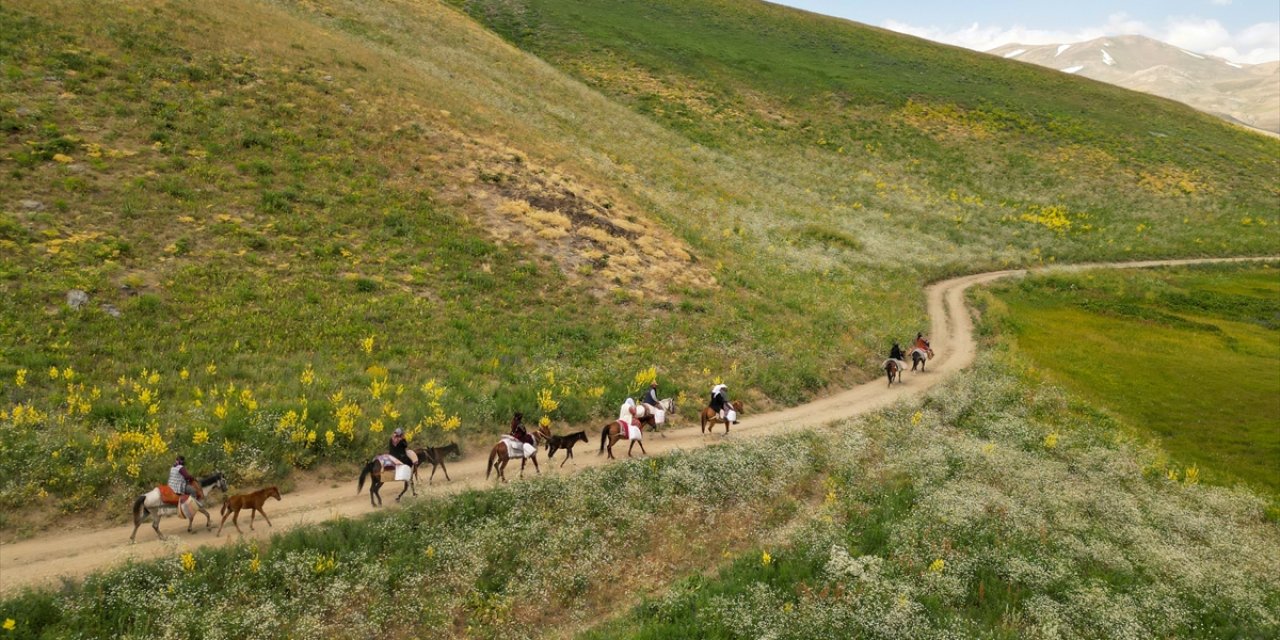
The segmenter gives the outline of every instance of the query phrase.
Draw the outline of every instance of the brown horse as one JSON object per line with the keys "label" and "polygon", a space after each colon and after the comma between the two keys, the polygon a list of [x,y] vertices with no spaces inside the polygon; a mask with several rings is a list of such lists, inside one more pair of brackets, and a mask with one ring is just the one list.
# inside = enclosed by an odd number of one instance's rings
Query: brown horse
{"label": "brown horse", "polygon": [[[599,454],[607,451],[609,459],[615,459],[611,449],[617,441],[623,439],[629,439],[616,420],[602,427]],[[647,427],[652,430],[657,426],[651,413],[650,414],[636,419],[639,429],[643,432]],[[639,443],[643,454],[647,455],[642,440],[631,440],[628,449],[628,457],[631,457],[633,448]]]}
{"label": "brown horse", "polygon": [[277,486],[271,486],[251,493],[229,496],[223,504],[221,510],[222,520],[216,536],[220,536],[226,520],[230,516],[238,533],[242,533],[238,526],[238,515],[243,508],[251,508],[250,530],[254,530],[254,519],[257,513],[262,513],[269,527],[273,526],[262,508],[267,498],[273,497],[279,501],[281,496]]}
{"label": "brown horse", "polygon": [[460,457],[460,451],[456,442],[443,446],[414,449],[420,463],[414,467],[414,477],[416,481],[418,467],[425,463],[430,463],[432,466],[432,472],[429,478],[430,485],[438,466],[442,469],[447,481],[451,481],[444,463],[446,456],[451,454],[456,457]]}
{"label": "brown horse", "polygon": [[[486,481],[489,477],[491,472],[496,470],[498,479],[502,482],[507,482],[504,471],[506,466],[511,459],[506,442],[501,440],[491,449],[486,470]],[[528,432],[534,439],[534,453],[527,457],[520,457],[521,462],[520,475],[522,477],[527,461],[531,460],[535,467],[536,472],[540,474],[540,469],[536,457],[540,441],[550,437],[550,430],[544,426],[536,430]]]}
{"label": "brown horse", "polygon": [[891,358],[885,361],[884,366],[888,381],[888,385],[890,388],[896,379],[901,385],[903,368],[901,362]]}
{"label": "brown horse", "polygon": [[548,453],[546,458],[552,459],[556,451],[563,449],[566,453],[565,459],[560,466],[563,467],[566,462],[573,457],[573,447],[578,442],[588,443],[589,439],[583,430],[566,435],[553,435],[548,439],[547,448]]}
{"label": "brown horse", "polygon": [[[363,467],[359,477],[357,494],[362,492],[366,478],[370,479],[371,485],[370,494],[371,506],[377,507],[382,505],[382,499],[380,495],[380,488],[387,482],[383,480],[384,472],[392,473],[394,478],[394,470],[400,465],[388,454],[378,454]],[[406,492],[412,491],[415,497],[417,491],[411,474],[408,480],[404,480],[404,487],[396,499],[397,503]]]}
{"label": "brown horse", "polygon": [[[722,417],[714,410],[709,406],[704,408],[700,415],[701,423],[702,433],[707,433],[712,432],[716,423],[724,424],[725,428],[725,434],[728,434],[730,427],[730,423],[727,417]],[[743,410],[743,405],[741,400],[728,403],[728,407],[732,409],[735,413],[741,414]]]}

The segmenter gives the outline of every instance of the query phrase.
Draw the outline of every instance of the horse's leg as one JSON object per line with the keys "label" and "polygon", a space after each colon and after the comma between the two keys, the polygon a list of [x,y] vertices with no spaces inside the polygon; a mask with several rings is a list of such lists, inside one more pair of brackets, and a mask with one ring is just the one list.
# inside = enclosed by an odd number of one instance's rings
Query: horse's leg
{"label": "horse's leg", "polygon": [[225,524],[226,519],[232,514],[232,510],[224,510],[222,514],[222,518],[220,524],[220,526],[216,534],[216,537],[220,537],[222,531]]}
{"label": "horse's leg", "polygon": [[[254,529],[254,523],[257,511],[257,507],[253,507],[251,504],[250,527],[251,531],[255,530]],[[265,518],[265,513],[264,516]]]}
{"label": "horse's leg", "polygon": [[566,451],[566,455],[560,466],[563,467],[565,463],[567,463],[569,459],[571,459],[573,455],[572,451],[572,447],[568,447],[564,450]]}
{"label": "horse's leg", "polygon": [[[447,482],[451,482],[451,478],[449,476],[447,472],[447,468],[443,459],[444,455],[442,453],[441,458],[439,463],[441,468],[444,473]],[[433,475],[434,473],[434,467],[433,469]]]}
{"label": "horse's leg", "polygon": [[206,530],[212,530],[211,521],[211,517],[209,511],[201,505],[199,508],[200,512],[206,516]]}
{"label": "horse's leg", "polygon": [[539,465],[536,458],[536,452],[535,455],[531,458],[530,459],[533,463],[535,468],[535,472],[539,474],[540,474],[540,470]]}
{"label": "horse's leg", "polygon": [[158,508],[156,511],[151,514],[152,515],[153,529],[156,533],[160,540],[164,540],[165,538],[159,529],[160,513]]}
{"label": "horse's leg", "polygon": [[399,502],[405,493],[411,489],[412,485],[412,481],[410,480],[404,482],[404,487],[401,492],[397,496],[396,501]]}
{"label": "horse's leg", "polygon": [[642,453],[643,455],[647,456],[647,452],[644,447],[643,444],[642,440],[636,440],[632,442],[634,443],[632,444],[637,444],[641,447]]}
{"label": "horse's leg", "polygon": [[[263,508],[258,506],[257,510],[264,516],[264,520],[267,522],[269,527],[273,526]],[[251,520],[251,529],[252,527],[252,518]]]}

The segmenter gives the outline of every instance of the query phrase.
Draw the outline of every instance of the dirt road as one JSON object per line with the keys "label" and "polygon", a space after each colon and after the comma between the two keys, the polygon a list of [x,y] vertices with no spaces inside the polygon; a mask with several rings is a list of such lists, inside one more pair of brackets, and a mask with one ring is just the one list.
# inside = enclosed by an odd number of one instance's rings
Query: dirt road
{"label": "dirt road", "polygon": [[[966,289],[1002,278],[1023,275],[1027,270],[1011,270],[972,275],[939,282],[926,289],[935,357],[928,364],[928,373],[906,373],[902,384],[887,388],[883,378],[793,408],[753,415],[748,407],[730,438],[766,436],[789,430],[817,426],[878,410],[907,397],[916,396],[973,363],[976,351],[972,319],[963,303]],[[200,528],[195,534],[186,534],[181,521],[171,517],[161,520],[161,530],[168,535],[165,541],[157,540],[148,522],[138,532],[138,544],[128,544],[132,525],[101,529],[44,533],[32,539],[0,546],[0,594],[9,594],[25,586],[54,585],[61,576],[77,577],[124,562],[166,557],[195,547],[234,543],[239,537],[229,523],[221,538]],[[248,531],[246,512],[240,520],[246,537],[266,539],[269,534],[340,517],[357,517],[371,512],[367,494],[356,495],[354,478],[296,490],[266,505],[275,527],[269,528],[259,519],[255,532]],[[644,442],[650,456],[679,449],[692,449],[723,441],[722,431],[712,436],[701,435],[690,408],[683,408],[679,428],[666,432],[666,436],[649,434]],[[438,495],[493,485],[484,478],[486,461],[478,451],[450,465],[451,483],[438,482],[418,495]],[[596,456],[600,435],[591,433],[592,440],[587,446],[579,445],[576,459],[560,469],[559,460],[543,465],[543,473],[560,474],[609,463],[605,456]],[[1274,258],[1178,260],[1060,266],[1039,270],[1079,270],[1098,267],[1127,268],[1278,259]],[[384,488],[383,496],[389,506],[402,485],[393,482]],[[614,452],[625,457],[626,443],[619,443]],[[514,479],[518,465],[509,466],[509,477]]]}

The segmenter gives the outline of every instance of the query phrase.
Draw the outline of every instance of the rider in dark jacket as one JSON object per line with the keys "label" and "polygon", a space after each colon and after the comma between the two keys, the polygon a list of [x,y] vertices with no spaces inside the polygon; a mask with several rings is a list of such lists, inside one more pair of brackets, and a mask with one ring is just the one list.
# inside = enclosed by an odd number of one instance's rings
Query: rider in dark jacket
{"label": "rider in dark jacket", "polygon": [[522,442],[532,445],[536,445],[534,438],[529,434],[522,423],[523,415],[521,412],[516,412],[513,417],[511,428],[511,436]]}
{"label": "rider in dark jacket", "polygon": [[403,429],[397,427],[394,431],[389,443],[389,454],[404,464],[412,465],[416,464],[413,454],[409,449],[407,437],[405,438]]}
{"label": "rider in dark jacket", "polygon": [[899,360],[904,360],[904,355],[900,345],[895,341],[892,346],[890,355],[889,356],[890,359]]}

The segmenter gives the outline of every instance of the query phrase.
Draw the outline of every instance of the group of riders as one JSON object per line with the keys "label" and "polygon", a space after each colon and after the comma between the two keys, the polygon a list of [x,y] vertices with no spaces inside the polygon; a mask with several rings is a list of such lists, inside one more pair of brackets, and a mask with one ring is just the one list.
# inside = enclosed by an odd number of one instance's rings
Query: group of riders
{"label": "group of riders", "polygon": [[[179,454],[170,470],[167,485],[177,494],[197,495],[195,479],[186,469],[184,457]],[[389,439],[388,454],[401,464],[416,466],[419,462],[416,454],[410,446],[403,429],[396,428]],[[718,418],[725,419],[730,406],[727,384],[717,383],[712,387],[708,406],[715,412]],[[511,422],[509,435],[519,442],[536,446],[536,442],[523,423],[523,414],[516,411]],[[658,395],[658,383],[654,380],[640,399],[640,404],[645,410],[659,414],[663,411]],[[620,410],[620,420],[627,421],[634,425],[640,409],[632,398],[627,398]],[[912,350],[918,350],[930,357],[933,353],[929,342],[922,333],[918,333],[912,344]],[[889,358],[903,363],[907,356],[897,341],[892,344]]]}

